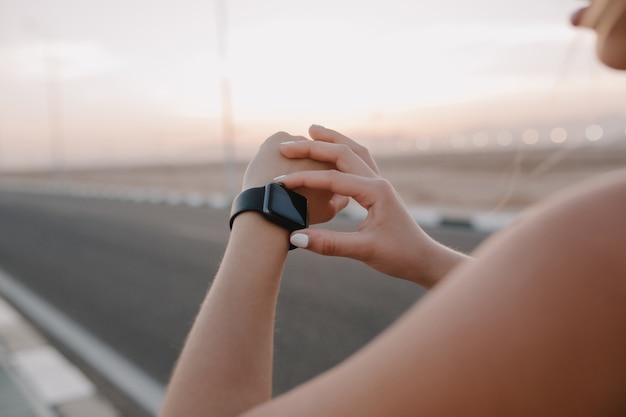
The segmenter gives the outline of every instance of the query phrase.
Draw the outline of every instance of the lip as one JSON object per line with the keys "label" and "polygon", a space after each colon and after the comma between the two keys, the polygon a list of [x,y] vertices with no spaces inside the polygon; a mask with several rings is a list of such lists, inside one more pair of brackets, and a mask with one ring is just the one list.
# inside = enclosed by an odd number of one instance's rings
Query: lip
{"label": "lip", "polygon": [[585,13],[589,7],[589,6],[580,9],[575,12],[571,17],[571,23],[575,26],[580,26]]}

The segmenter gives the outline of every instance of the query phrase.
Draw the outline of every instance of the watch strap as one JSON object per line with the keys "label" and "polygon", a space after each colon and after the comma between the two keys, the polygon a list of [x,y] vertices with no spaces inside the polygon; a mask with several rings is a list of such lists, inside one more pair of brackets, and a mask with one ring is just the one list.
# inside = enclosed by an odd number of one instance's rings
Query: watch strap
{"label": "watch strap", "polygon": [[[235,218],[240,214],[247,211],[255,211],[260,213],[267,218],[263,210],[266,190],[266,186],[261,186],[247,189],[238,194],[234,200],[231,208],[230,217],[230,227],[231,231]],[[292,244],[289,245],[289,251],[298,248]]]}
{"label": "watch strap", "polygon": [[239,214],[248,211],[255,211],[263,213],[263,208],[265,192],[265,186],[260,187],[249,188],[237,195],[233,202],[230,215],[230,228],[231,230],[235,219]]}

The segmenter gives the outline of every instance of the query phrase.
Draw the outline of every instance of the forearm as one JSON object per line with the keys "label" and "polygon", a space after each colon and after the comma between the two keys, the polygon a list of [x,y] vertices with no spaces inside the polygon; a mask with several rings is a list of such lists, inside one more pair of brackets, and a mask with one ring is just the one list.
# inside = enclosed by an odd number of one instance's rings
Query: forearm
{"label": "forearm", "polygon": [[432,288],[444,279],[455,268],[462,263],[472,258],[467,255],[447,247],[437,242],[433,242],[432,246],[425,257],[428,260],[424,268],[424,272],[422,276],[414,281],[428,289]]}
{"label": "forearm", "polygon": [[256,213],[242,213],[235,221],[230,240],[218,272],[193,326],[170,383],[161,416],[210,416],[214,417],[237,415],[271,397],[271,381],[275,306],[283,267],[288,247],[287,232],[265,220]]}

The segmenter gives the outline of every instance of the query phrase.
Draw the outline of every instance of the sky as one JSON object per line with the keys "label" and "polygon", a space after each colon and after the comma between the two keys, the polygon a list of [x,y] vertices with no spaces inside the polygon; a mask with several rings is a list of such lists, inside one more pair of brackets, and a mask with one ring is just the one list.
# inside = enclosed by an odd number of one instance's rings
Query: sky
{"label": "sky", "polygon": [[[500,139],[509,134],[523,140],[530,128],[550,137],[558,128],[567,130],[570,137],[595,125],[624,134],[626,126],[626,77],[595,63],[593,34],[569,27],[568,16],[584,2],[569,0],[404,0],[203,0],[107,0],[1,0],[0,5],[0,170],[148,163],[198,162],[223,157],[225,139],[234,144],[237,156],[246,157],[268,136],[279,129],[304,135],[309,124],[316,123],[341,130],[379,151],[428,150],[459,147],[463,141],[475,145],[514,142]],[[225,79],[230,87],[226,106],[222,88]],[[232,135],[223,129],[224,119],[235,128]]]}

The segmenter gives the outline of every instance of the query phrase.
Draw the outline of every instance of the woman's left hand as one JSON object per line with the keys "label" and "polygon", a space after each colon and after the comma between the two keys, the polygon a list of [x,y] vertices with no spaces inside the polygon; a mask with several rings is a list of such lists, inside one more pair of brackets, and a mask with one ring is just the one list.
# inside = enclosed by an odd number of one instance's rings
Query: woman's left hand
{"label": "woman's left hand", "polygon": [[[309,171],[335,169],[335,164],[307,159],[289,159],[282,155],[280,151],[281,143],[310,140],[302,136],[294,136],[284,132],[278,132],[267,139],[261,146],[259,150],[247,167],[244,177],[242,190],[254,187],[263,186],[281,175],[299,171]],[[331,219],[348,204],[349,200],[346,196],[336,195],[327,190],[316,190],[303,188],[293,190],[307,197],[309,204],[310,225],[326,222]]]}

